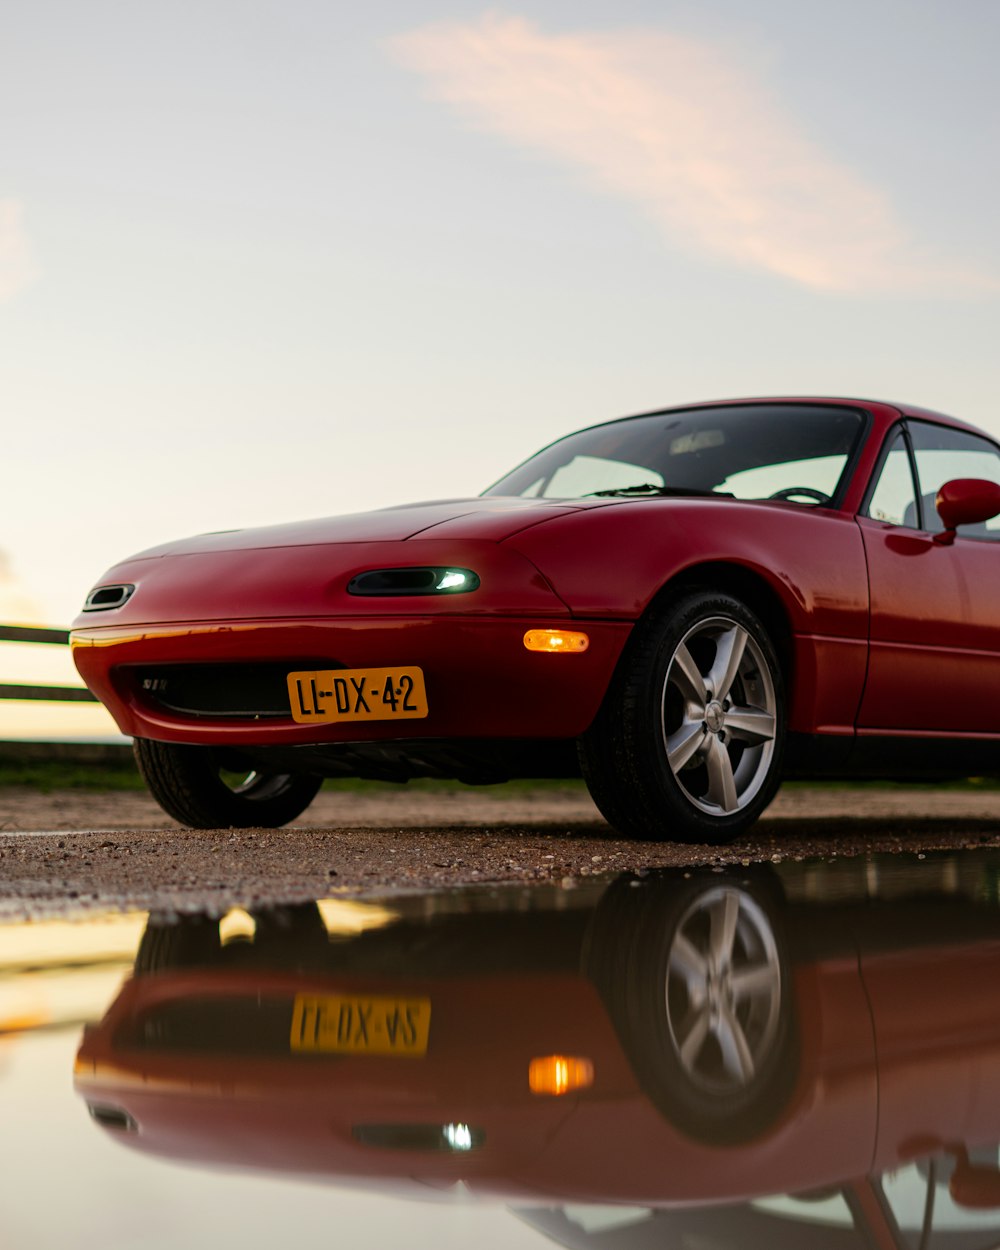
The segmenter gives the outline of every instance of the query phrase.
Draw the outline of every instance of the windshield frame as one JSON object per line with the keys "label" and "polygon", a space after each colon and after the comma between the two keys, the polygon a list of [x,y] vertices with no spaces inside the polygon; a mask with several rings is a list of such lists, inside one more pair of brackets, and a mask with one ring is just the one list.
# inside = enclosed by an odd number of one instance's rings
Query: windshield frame
{"label": "windshield frame", "polygon": [[[834,488],[827,503],[796,503],[796,507],[840,509],[859,462],[872,425],[872,414],[857,400],[779,399],[724,401],[648,411],[593,424],[554,440],[523,460],[482,492],[481,497],[537,498],[551,501],[562,498],[568,501],[597,500],[601,503],[676,498],[682,493],[689,498],[725,500],[745,503],[768,502],[768,497],[742,497],[720,490],[691,490],[689,494],[680,487],[665,493],[602,493],[599,497],[593,493],[566,496],[548,495],[529,496],[498,490],[500,485],[517,476],[533,462],[541,459],[562,444],[594,432],[655,418],[705,415],[708,422],[714,413],[734,413],[741,410],[757,410],[773,415],[777,409],[794,409],[833,410],[850,413],[859,418],[857,429]],[[753,420],[751,412],[747,411],[747,420]]]}

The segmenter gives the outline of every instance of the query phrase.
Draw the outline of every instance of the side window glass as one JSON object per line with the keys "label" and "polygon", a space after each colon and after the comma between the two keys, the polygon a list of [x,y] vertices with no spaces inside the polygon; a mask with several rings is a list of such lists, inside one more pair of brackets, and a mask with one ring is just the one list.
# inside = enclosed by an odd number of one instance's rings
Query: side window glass
{"label": "side window glass", "polygon": [[917,529],[919,522],[913,476],[904,438],[901,432],[896,437],[881,470],[877,484],[868,509],[868,514],[873,520]]}
{"label": "side window glass", "polygon": [[[940,532],[944,528],[936,511],[935,500],[937,492],[944,483],[954,478],[980,478],[1000,484],[1000,452],[989,442],[973,434],[913,420],[909,425],[923,505],[924,528],[931,532]],[[1000,516],[979,525],[960,527],[959,536],[1000,539]]]}

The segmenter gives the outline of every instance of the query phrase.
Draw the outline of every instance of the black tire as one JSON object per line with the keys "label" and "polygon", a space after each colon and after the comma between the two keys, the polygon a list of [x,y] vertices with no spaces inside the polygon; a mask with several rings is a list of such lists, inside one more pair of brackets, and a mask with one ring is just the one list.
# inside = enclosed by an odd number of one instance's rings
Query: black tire
{"label": "black tire", "polygon": [[588,940],[585,967],[596,982],[643,1092],[665,1117],[691,1138],[716,1144],[730,1144],[758,1137],[779,1120],[793,1090],[798,1069],[798,1046],[790,964],[776,892],[769,882],[707,873],[688,879],[679,876],[615,882],[597,907]]}
{"label": "black tire", "polygon": [[691,590],[675,602],[652,609],[637,625],[615,673],[599,714],[579,745],[582,772],[595,803],[610,824],[627,837],[715,844],[728,842],[748,829],[770,802],[779,786],[785,734],[785,707],[782,674],[773,643],[760,619],[741,601],[721,591]]}
{"label": "black tire", "polygon": [[151,917],[146,926],[135,957],[134,971],[137,976],[204,966],[211,966],[217,962],[221,948],[219,920],[205,915],[183,916],[172,921]]}
{"label": "black tire", "polygon": [[329,935],[316,902],[310,902],[255,909],[252,913],[255,924],[253,948],[255,961],[277,962],[284,967],[294,967],[314,962],[317,956],[326,954],[330,949]]}
{"label": "black tire", "polygon": [[238,768],[235,784],[228,784],[223,767],[228,762],[211,748],[135,739],[134,752],[139,770],[152,795],[168,815],[191,828],[227,828],[278,827],[296,818],[308,807],[322,783],[322,778],[302,774],[257,772]]}

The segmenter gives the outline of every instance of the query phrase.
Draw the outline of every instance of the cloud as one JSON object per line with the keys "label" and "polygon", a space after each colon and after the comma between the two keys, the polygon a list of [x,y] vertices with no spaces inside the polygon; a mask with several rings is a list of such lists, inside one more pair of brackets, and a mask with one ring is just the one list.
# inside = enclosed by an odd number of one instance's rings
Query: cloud
{"label": "cloud", "polygon": [[0,303],[11,298],[34,281],[38,274],[30,244],[22,224],[23,208],[18,201],[0,198]]}
{"label": "cloud", "polygon": [[44,613],[41,605],[21,582],[13,569],[9,555],[0,548],[0,624],[37,624],[45,619]]}
{"label": "cloud", "polygon": [[517,145],[537,150],[582,172],[591,184],[632,201],[663,228],[672,241],[744,267],[761,269],[819,290],[911,289],[929,284],[991,285],[981,280],[934,271],[921,261],[884,192],[823,152],[790,117],[759,77],[710,43],[657,31],[548,35],[523,18],[489,14],[472,24],[444,23],[421,28],[393,39],[390,50],[402,63],[426,77],[432,94],[454,106],[468,121]]}

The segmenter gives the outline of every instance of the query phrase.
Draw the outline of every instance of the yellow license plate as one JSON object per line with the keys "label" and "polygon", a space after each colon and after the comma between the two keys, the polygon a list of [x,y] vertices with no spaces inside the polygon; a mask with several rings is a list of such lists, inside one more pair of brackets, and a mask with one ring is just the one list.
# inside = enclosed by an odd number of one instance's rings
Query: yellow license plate
{"label": "yellow license plate", "polygon": [[403,1057],[423,1057],[428,1045],[431,1011],[430,998],[406,998],[354,996],[296,995],[290,1034],[290,1049],[295,1052],[354,1054]]}
{"label": "yellow license plate", "polygon": [[297,723],[359,722],[424,718],[429,714],[423,672],[419,667],[403,667],[328,670],[289,672],[287,681],[292,717]]}

